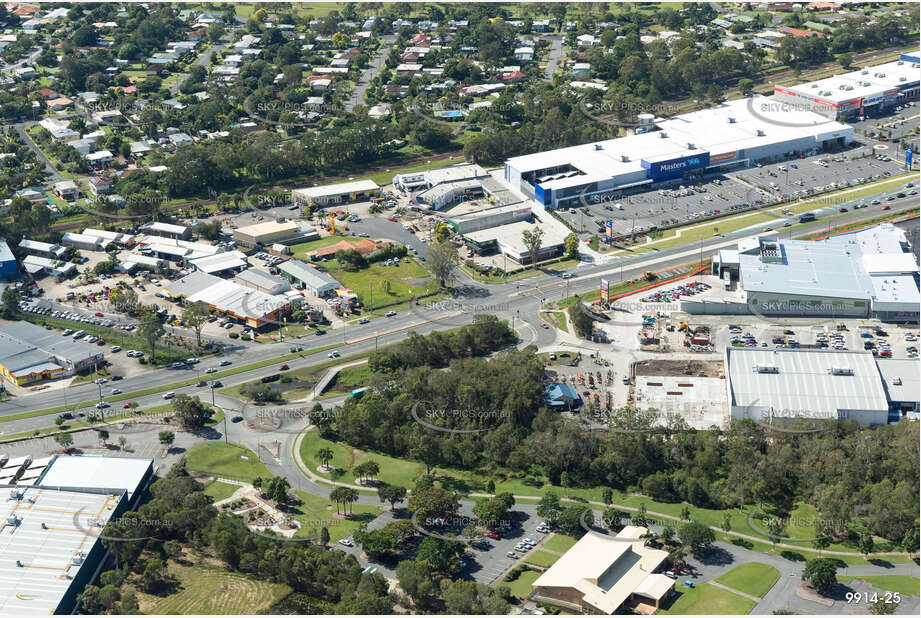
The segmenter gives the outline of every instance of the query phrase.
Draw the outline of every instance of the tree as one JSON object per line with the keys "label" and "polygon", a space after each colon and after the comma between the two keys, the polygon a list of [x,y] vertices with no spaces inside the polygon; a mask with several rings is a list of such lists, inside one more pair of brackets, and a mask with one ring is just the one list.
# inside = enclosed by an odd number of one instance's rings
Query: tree
{"label": "tree", "polygon": [[686,521],[690,521],[691,517],[690,516],[690,510],[688,506],[684,505],[682,508],[681,513],[680,515],[682,520]]}
{"label": "tree", "polygon": [[197,396],[193,397],[183,394],[179,394],[173,399],[171,407],[180,423],[184,428],[191,429],[197,429],[202,427],[211,414],[210,407],[201,402]]}
{"label": "tree", "polygon": [[325,547],[329,544],[331,537],[328,529],[326,526],[322,526],[320,533],[320,544]]}
{"label": "tree", "polygon": [[566,256],[571,259],[577,259],[579,256],[579,238],[575,233],[571,233],[565,237],[564,242]]}
{"label": "tree", "polygon": [[522,241],[527,251],[531,261],[532,267],[536,268],[540,250],[541,249],[544,232],[539,226],[535,226],[533,230],[526,229],[522,231]]}
{"label": "tree", "polygon": [[383,484],[378,486],[378,494],[380,501],[390,503],[392,512],[394,509],[396,503],[401,503],[405,498],[407,494],[407,488],[400,486]]}
{"label": "tree", "polygon": [[584,530],[584,526],[590,527],[594,525],[594,516],[592,510],[589,506],[580,504],[567,507],[560,515],[556,524],[562,532],[571,536],[579,537]]}
{"label": "tree", "polygon": [[508,515],[508,505],[502,498],[496,496],[479,498],[474,505],[473,512],[479,520],[479,525],[492,529],[498,528],[500,524],[505,521]]}
{"label": "tree", "polygon": [[613,491],[608,487],[604,487],[602,493],[602,502],[607,505],[610,505],[613,501]]}
{"label": "tree", "polygon": [[623,519],[627,517],[626,513],[618,509],[612,507],[604,510],[602,514],[602,521],[606,528],[615,532],[619,532],[623,527],[622,523]]}
{"label": "tree", "polygon": [[849,52],[845,52],[838,57],[838,61],[840,65],[844,68],[849,68],[853,61],[853,54]]}
{"label": "tree", "polygon": [[170,581],[165,565],[161,559],[154,557],[147,560],[144,567],[141,579],[144,591],[150,594],[155,594],[163,591],[169,585]]}
{"label": "tree", "polygon": [[409,500],[408,507],[416,516],[421,521],[429,520],[442,516],[456,513],[460,505],[455,494],[439,486],[431,486],[421,490],[414,491]]}
{"label": "tree", "polygon": [[159,443],[163,445],[169,450],[175,439],[175,435],[172,431],[164,430],[165,431],[160,431],[158,435]]}
{"label": "tree", "polygon": [[419,545],[416,555],[416,561],[425,563],[435,572],[453,575],[459,568],[459,558],[465,546],[459,542],[448,541],[428,535]]}
{"label": "tree", "polygon": [[560,515],[563,511],[559,496],[554,491],[547,491],[542,496],[536,510],[536,514],[548,522],[551,526],[555,525]]}
{"label": "tree", "polygon": [[11,287],[6,287],[3,291],[0,300],[2,300],[2,314],[5,319],[12,320],[16,319],[18,312],[18,308],[20,300],[19,294]]}
{"label": "tree", "polygon": [[430,270],[439,282],[440,287],[447,287],[454,278],[461,260],[456,248],[450,242],[444,241],[438,241],[430,244],[427,253],[427,264]]}
{"label": "tree", "polygon": [[904,549],[908,552],[910,559],[913,554],[917,554],[919,550],[919,530],[913,526],[909,528],[904,537],[901,544]]}
{"label": "tree", "polygon": [[869,603],[867,607],[871,614],[876,615],[887,615],[894,614],[899,604],[896,602],[888,602],[883,598],[878,598],[875,602]]}
{"label": "tree", "polygon": [[146,341],[150,350],[151,361],[155,361],[156,342],[165,332],[160,320],[152,308],[145,308],[142,312],[136,331],[139,337]]}
{"label": "tree", "polygon": [[678,535],[682,543],[688,547],[695,554],[699,554],[704,553],[710,550],[715,539],[713,531],[706,525],[696,522],[692,522],[681,525],[678,530]]}
{"label": "tree", "polygon": [[98,429],[98,436],[104,446],[106,446],[107,442],[108,439],[110,435],[108,430],[104,429],[100,429],[99,431]]}
{"label": "tree", "polygon": [[71,434],[67,433],[59,433],[54,436],[55,441],[69,453],[70,448],[73,443],[73,438]]}
{"label": "tree", "polygon": [[360,484],[367,479],[375,477],[379,474],[380,470],[379,465],[375,460],[368,460],[357,465],[353,468],[353,472],[358,478]]}
{"label": "tree", "polygon": [[865,555],[865,559],[868,558],[869,554],[873,552],[875,544],[872,535],[866,533],[859,536],[857,546],[861,553]]}
{"label": "tree", "polygon": [[339,505],[342,504],[343,508],[353,503],[357,498],[357,491],[347,487],[339,486],[331,491],[330,498],[337,504],[337,514],[340,514]]}
{"label": "tree", "polygon": [[201,347],[201,333],[204,326],[210,317],[210,310],[208,306],[202,302],[195,302],[185,307],[181,313],[181,321],[183,322],[195,332],[197,345]]}
{"label": "tree", "polygon": [[286,478],[282,477],[274,477],[264,484],[263,493],[271,500],[279,504],[285,504],[289,501],[288,492],[290,488],[290,484]]}
{"label": "tree", "polygon": [[323,468],[329,469],[329,462],[333,459],[334,455],[332,449],[325,447],[318,450],[315,455],[315,459],[321,462]]}
{"label": "tree", "polygon": [[723,531],[728,533],[731,529],[731,517],[729,513],[724,513],[722,527]]}
{"label": "tree", "polygon": [[439,222],[435,225],[434,232],[435,238],[438,242],[442,242],[447,240],[452,236],[453,230],[443,221]]}
{"label": "tree", "polygon": [[836,573],[837,567],[835,561],[827,558],[818,558],[808,560],[805,565],[801,578],[804,581],[808,581],[810,585],[816,590],[820,592],[826,591],[837,583]]}

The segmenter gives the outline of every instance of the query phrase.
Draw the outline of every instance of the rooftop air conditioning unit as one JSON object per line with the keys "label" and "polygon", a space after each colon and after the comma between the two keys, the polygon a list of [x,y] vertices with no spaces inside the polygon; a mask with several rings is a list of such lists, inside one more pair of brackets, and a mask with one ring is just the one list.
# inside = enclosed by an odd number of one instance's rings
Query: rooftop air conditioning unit
{"label": "rooftop air conditioning unit", "polygon": [[694,143],[688,142],[687,144],[687,148],[691,150],[695,149],[696,148]]}
{"label": "rooftop air conditioning unit", "polygon": [[664,139],[668,137],[667,133],[663,131],[659,133],[660,139]]}
{"label": "rooftop air conditioning unit", "polygon": [[843,376],[853,376],[855,371],[851,368],[836,367],[831,370],[832,375]]}
{"label": "rooftop air conditioning unit", "polygon": [[603,148],[602,144],[597,144],[597,142],[594,146],[594,149],[597,150],[603,150]]}
{"label": "rooftop air conditioning unit", "polygon": [[900,82],[902,82],[906,81],[906,77],[904,76],[900,76],[899,79]]}
{"label": "rooftop air conditioning unit", "polygon": [[756,135],[759,136],[764,136],[765,134],[763,130],[759,129],[756,131]]}
{"label": "rooftop air conditioning unit", "polygon": [[866,70],[861,71],[862,76],[863,75],[867,75],[869,73],[868,70],[864,69]]}
{"label": "rooftop air conditioning unit", "polygon": [[779,374],[779,369],[775,366],[770,366],[760,365],[756,367],[756,372],[760,374]]}
{"label": "rooftop air conditioning unit", "polygon": [[621,155],[621,161],[624,162],[629,162],[630,160],[628,156],[626,155]]}
{"label": "rooftop air conditioning unit", "polygon": [[904,62],[900,60],[901,61],[897,61],[897,65],[901,66],[902,64],[903,66]]}
{"label": "rooftop air conditioning unit", "polygon": [[728,123],[732,124],[736,122],[736,120],[735,118],[730,116],[727,120],[728,120]]}

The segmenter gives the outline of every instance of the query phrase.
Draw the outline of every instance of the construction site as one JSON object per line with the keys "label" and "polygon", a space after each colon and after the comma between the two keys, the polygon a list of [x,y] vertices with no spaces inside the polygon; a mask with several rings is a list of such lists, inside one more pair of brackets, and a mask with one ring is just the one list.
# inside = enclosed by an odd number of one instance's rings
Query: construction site
{"label": "construction site", "polygon": [[639,411],[655,414],[659,425],[672,427],[685,425],[693,429],[727,428],[729,421],[729,409],[726,398],[725,365],[721,360],[674,360],[656,359],[638,361],[630,368],[633,378],[628,400]]}

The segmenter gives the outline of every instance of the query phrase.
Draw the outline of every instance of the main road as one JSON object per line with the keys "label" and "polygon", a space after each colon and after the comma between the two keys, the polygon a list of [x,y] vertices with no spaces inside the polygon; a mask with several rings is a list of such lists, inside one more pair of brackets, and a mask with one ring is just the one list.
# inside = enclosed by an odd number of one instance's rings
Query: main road
{"label": "main road", "polygon": [[[354,323],[338,329],[331,329],[321,336],[308,336],[276,343],[241,343],[225,348],[222,357],[205,359],[198,367],[202,369],[217,365],[220,360],[229,360],[233,364],[223,369],[275,359],[290,353],[291,345],[304,347],[301,357],[286,361],[293,370],[327,361],[329,347],[334,347],[344,357],[367,353],[378,347],[404,340],[411,332],[422,334],[470,323],[476,313],[492,313],[510,321],[526,342],[541,346],[553,343],[553,333],[540,328],[539,308],[546,301],[567,294],[579,294],[598,289],[602,277],[614,280],[635,278],[650,270],[662,270],[696,261],[700,255],[709,256],[719,249],[735,245],[740,237],[759,232],[751,228],[746,230],[652,253],[608,259],[600,263],[584,263],[570,271],[572,277],[564,280],[559,274],[541,275],[516,283],[485,285],[463,276],[457,286],[456,302],[445,306],[416,307],[392,317],[378,317],[363,325]],[[100,395],[96,384],[83,384],[64,389],[55,389],[0,401],[0,432],[12,434],[14,425],[2,422],[2,417],[94,400]],[[170,384],[197,376],[194,370],[158,369],[124,379],[116,385],[124,392],[123,399],[144,402],[132,396],[132,392],[154,388],[166,389]],[[859,222],[881,216],[884,206],[898,211],[918,204],[916,196],[906,196],[839,216],[833,221],[836,225]],[[273,362],[265,367],[248,370],[221,380],[226,384],[248,381],[278,372]],[[821,218],[814,223],[797,227],[797,235],[823,231],[829,224]],[[50,424],[39,417],[27,421],[15,421],[16,428],[46,427]],[[184,387],[176,392],[201,392],[202,388]],[[325,348],[312,354],[307,352],[316,348]]]}

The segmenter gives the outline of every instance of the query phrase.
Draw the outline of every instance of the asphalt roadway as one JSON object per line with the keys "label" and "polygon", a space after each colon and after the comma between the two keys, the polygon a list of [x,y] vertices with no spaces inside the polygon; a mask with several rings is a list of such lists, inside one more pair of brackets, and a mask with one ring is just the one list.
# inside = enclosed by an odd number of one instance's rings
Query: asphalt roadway
{"label": "asphalt roadway", "polygon": [[[272,359],[288,354],[292,345],[304,346],[305,352],[299,359],[287,361],[292,370],[328,361],[327,351],[306,354],[311,349],[333,345],[345,357],[369,352],[377,347],[403,340],[411,332],[422,334],[470,323],[476,313],[492,313],[511,322],[525,344],[533,344],[540,347],[552,344],[555,339],[554,332],[540,328],[539,308],[545,301],[563,296],[599,289],[601,277],[616,281],[637,277],[649,270],[659,270],[686,264],[737,242],[739,237],[760,231],[751,228],[695,244],[671,248],[656,253],[606,259],[600,263],[584,262],[571,271],[572,279],[562,279],[560,274],[542,275],[522,282],[493,285],[478,284],[461,274],[456,285],[458,292],[455,302],[447,306],[436,304],[404,311],[396,316],[375,318],[365,325],[354,323],[340,329],[331,329],[321,336],[307,336],[278,343],[242,344],[227,348],[219,359],[206,358],[199,366],[203,369],[217,364],[219,360],[230,360],[233,366]],[[0,401],[0,417],[97,399],[99,392],[97,385],[90,383],[63,389],[56,389]],[[132,391],[167,386],[178,381],[196,377],[194,370],[159,369],[121,380],[117,386],[124,392],[123,400],[146,403],[150,397],[162,402],[159,394],[137,399],[131,396]],[[885,206],[898,210],[918,205],[917,196],[906,196],[845,214],[833,221],[835,225],[861,221],[879,216]],[[24,421],[0,422],[0,430],[7,434],[50,425],[38,417]],[[269,365],[220,380],[226,385],[247,381],[277,372],[277,366]],[[798,228],[797,234],[805,234],[823,230],[828,226],[821,211],[815,223]],[[202,390],[186,386],[175,392],[194,392]],[[837,214],[837,208],[824,208],[825,214]],[[120,409],[120,403],[114,402],[113,409]]]}

